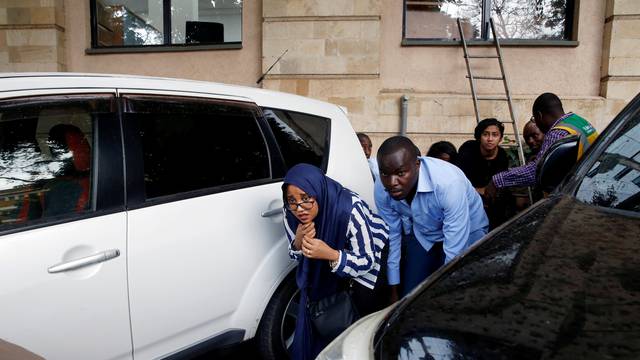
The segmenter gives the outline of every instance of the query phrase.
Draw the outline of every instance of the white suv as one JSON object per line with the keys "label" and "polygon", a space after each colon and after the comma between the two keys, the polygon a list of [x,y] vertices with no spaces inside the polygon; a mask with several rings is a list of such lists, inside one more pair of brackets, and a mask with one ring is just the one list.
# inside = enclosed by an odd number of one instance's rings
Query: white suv
{"label": "white suv", "polygon": [[81,74],[3,74],[0,78],[0,339],[48,359],[141,359],[186,356],[205,349],[257,337],[263,357],[280,358],[291,341],[294,320],[286,315],[295,312],[294,262],[289,260],[283,231],[281,181],[288,167],[300,162],[313,163],[372,204],[372,179],[361,148],[345,114],[338,106],[298,96],[245,87],[169,79]]}

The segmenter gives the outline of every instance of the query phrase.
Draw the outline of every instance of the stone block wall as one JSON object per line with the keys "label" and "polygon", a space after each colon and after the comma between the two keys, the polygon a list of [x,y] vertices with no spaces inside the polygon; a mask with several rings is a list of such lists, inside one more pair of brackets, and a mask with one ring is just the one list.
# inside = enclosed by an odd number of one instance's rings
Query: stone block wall
{"label": "stone block wall", "polygon": [[[377,81],[369,79],[282,79],[270,81],[270,86],[274,89],[281,91],[301,94],[343,106],[347,108],[352,125],[356,131],[363,131],[370,135],[375,152],[384,139],[399,134],[401,123],[401,97],[405,94],[408,98],[407,133],[424,154],[432,143],[443,140],[451,141],[457,148],[465,141],[473,138],[473,131],[476,125],[473,104],[470,94],[458,94],[407,92],[391,89],[379,89]],[[591,121],[598,130],[602,131],[619,111],[628,103],[622,99],[610,99],[595,96],[591,97],[562,97],[565,111],[573,111]],[[523,126],[531,118],[531,108],[536,95],[516,95],[513,99],[514,111],[517,117],[521,135]],[[494,117],[502,121],[508,121],[510,117],[507,104],[503,102],[479,102],[480,118]],[[506,134],[511,140],[515,139],[511,124],[505,124]]]}
{"label": "stone block wall", "polygon": [[263,70],[265,70],[287,49],[286,54],[270,73],[271,79],[286,78],[298,78],[305,75],[315,77],[337,75],[349,77],[361,75],[370,75],[377,76],[379,72],[380,50],[380,8],[378,0],[359,0],[355,1],[343,0],[329,2],[309,0],[265,0],[263,4],[263,37],[262,41],[263,57]]}
{"label": "stone block wall", "polygon": [[263,54],[264,58],[263,65],[265,71],[286,49],[286,55],[276,65],[270,74],[279,75],[337,75],[372,74],[376,76],[379,72],[379,21],[374,18],[321,18],[317,17],[303,18],[266,18],[263,27]]}
{"label": "stone block wall", "polygon": [[5,72],[32,71],[65,71],[64,48],[64,15],[63,0],[1,0],[0,5],[0,71]]}
{"label": "stone block wall", "polygon": [[371,132],[373,136],[397,131],[397,116],[385,116],[384,106],[388,106],[387,112],[393,112],[394,104],[386,104],[381,93],[380,71],[381,51],[381,0],[339,0],[333,1],[303,0],[263,0],[263,35],[262,44],[263,54],[262,67],[265,72],[286,49],[286,55],[274,67],[263,83],[265,88],[298,94],[330,102],[346,108],[355,130]]}
{"label": "stone block wall", "polygon": [[634,0],[607,0],[603,47],[603,54],[601,72],[601,96],[608,98],[630,100],[640,92],[640,1]]}
{"label": "stone block wall", "polygon": [[[382,21],[388,21],[391,14],[383,13],[384,3],[372,0],[338,1],[329,6],[325,2],[310,0],[264,0],[263,5],[263,71],[286,49],[290,50],[274,68],[263,85],[267,88],[307,96],[330,102],[347,108],[354,130],[368,133],[372,139],[375,151],[383,140],[400,132],[401,103],[400,99],[404,94],[409,98],[407,133],[424,153],[433,142],[447,140],[458,146],[471,138],[476,124],[473,105],[465,78],[466,72],[458,48],[432,48],[430,60],[441,54],[448,60],[436,63],[442,68],[438,74],[449,84],[465,83],[466,91],[460,92],[452,85],[437,90],[417,89],[404,85],[414,83],[408,78],[401,82],[402,89],[391,88],[397,81],[388,81],[380,73],[383,63],[390,61],[388,48],[383,48],[385,34],[381,33]],[[610,0],[611,13],[630,15],[623,19],[607,22],[610,37],[608,44],[606,34],[603,52],[603,96],[568,96],[559,92],[567,111],[573,111],[590,120],[598,130],[603,130],[630,98],[621,90],[635,86],[635,82],[628,80],[638,73],[633,69],[640,65],[636,58],[640,46],[634,46],[640,39],[636,33],[639,29],[635,24],[637,0]],[[530,119],[532,102],[538,93],[514,94],[513,102],[521,133],[523,125]],[[505,122],[510,119],[508,107],[505,102],[479,102],[480,118],[495,117]],[[393,65],[405,76],[411,76],[414,63],[427,61],[418,54]],[[545,54],[550,51],[568,53],[573,50],[523,48],[515,49],[508,55],[520,56],[521,52]],[[503,95],[501,83],[483,83],[477,91],[481,93]],[[493,74],[500,73],[496,62],[479,63],[475,72]],[[509,77],[517,81],[534,81],[517,67],[507,68]],[[512,126],[506,123],[507,137],[514,139]],[[494,50],[488,49],[473,49],[488,53]]]}

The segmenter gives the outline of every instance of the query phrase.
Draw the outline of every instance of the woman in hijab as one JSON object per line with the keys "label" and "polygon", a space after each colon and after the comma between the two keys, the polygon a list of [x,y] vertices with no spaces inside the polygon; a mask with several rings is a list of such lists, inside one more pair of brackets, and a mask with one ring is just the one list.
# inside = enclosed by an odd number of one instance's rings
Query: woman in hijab
{"label": "woman in hijab", "polygon": [[300,303],[292,352],[293,359],[314,359],[319,353],[332,339],[322,337],[316,332],[311,323],[306,304],[326,298],[344,289],[348,279],[352,279],[352,298],[358,312],[362,316],[383,308],[388,304],[388,296],[384,295],[386,281],[382,273],[385,267],[381,265],[382,251],[388,241],[388,227],[381,218],[371,212],[367,204],[355,194],[327,176],[317,167],[307,164],[298,164],[290,169],[284,178],[283,191],[285,214],[284,224],[289,242],[289,255],[298,261],[296,281],[300,291]]}

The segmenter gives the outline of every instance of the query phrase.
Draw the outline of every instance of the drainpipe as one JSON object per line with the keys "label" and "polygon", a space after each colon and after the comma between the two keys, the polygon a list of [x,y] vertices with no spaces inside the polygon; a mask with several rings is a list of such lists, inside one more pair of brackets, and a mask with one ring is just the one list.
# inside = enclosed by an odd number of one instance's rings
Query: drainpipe
{"label": "drainpipe", "polygon": [[406,95],[402,95],[401,100],[401,118],[400,135],[405,136],[406,136],[407,130],[407,125],[408,103],[408,98]]}

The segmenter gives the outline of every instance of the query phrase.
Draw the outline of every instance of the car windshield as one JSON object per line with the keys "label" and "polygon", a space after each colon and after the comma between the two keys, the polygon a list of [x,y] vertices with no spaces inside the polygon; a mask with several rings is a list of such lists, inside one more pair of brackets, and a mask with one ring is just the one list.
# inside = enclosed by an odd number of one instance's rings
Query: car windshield
{"label": "car windshield", "polygon": [[581,181],[576,192],[576,198],[585,203],[603,207],[640,212],[640,110],[636,112],[617,134],[615,138],[601,154],[586,175]]}

